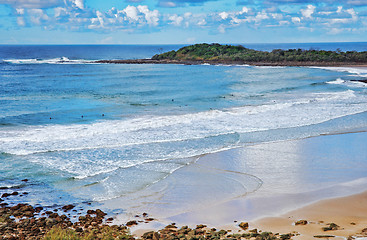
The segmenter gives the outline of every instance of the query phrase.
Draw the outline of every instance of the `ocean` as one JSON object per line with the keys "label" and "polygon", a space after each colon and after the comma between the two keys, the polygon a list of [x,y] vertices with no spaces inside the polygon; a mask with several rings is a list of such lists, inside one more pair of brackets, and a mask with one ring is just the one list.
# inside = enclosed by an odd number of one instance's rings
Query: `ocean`
{"label": "ocean", "polygon": [[[367,127],[367,84],[355,80],[367,79],[367,68],[319,67],[270,67],[211,65],[143,65],[97,64],[92,61],[104,59],[129,59],[148,58],[157,53],[180,49],[180,45],[153,45],[39,46],[35,45],[25,46],[1,45],[0,50],[0,193],[18,191],[21,196],[7,198],[8,203],[25,202],[35,205],[55,207],[73,203],[81,208],[87,204],[98,205],[106,200],[139,196],[142,205],[145,197],[138,194],[155,185],[178,170],[186,167],[208,154],[245,146],[338,133],[365,131]],[[310,43],[306,44],[241,44],[247,47],[262,50],[294,48],[335,50],[339,48],[344,51],[367,51],[367,43]],[[261,179],[243,173],[241,180],[243,187],[228,195],[240,195],[255,191],[261,187]],[[126,211],[129,205],[122,202],[120,212]],[[356,178],[367,177],[367,173],[357,173]],[[332,181],[344,181],[340,178]]]}

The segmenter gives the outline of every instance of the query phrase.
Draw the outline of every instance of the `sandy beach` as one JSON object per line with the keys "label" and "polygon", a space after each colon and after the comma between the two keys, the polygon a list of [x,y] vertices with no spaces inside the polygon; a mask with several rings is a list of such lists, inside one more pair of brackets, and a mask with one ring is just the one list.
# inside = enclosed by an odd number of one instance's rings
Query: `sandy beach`
{"label": "sandy beach", "polygon": [[[250,226],[254,228],[263,229],[274,232],[285,233],[297,232],[300,236],[295,236],[294,239],[312,239],[316,236],[331,235],[336,237],[332,239],[345,239],[351,236],[354,236],[350,239],[367,239],[367,192],[363,192],[352,196],[323,200],[299,209],[289,212],[278,217],[266,218],[251,222]],[[334,223],[339,226],[335,230],[324,231],[323,228],[330,226],[330,223]],[[308,222],[304,222],[299,221],[304,220]],[[296,225],[297,221],[300,224]]]}
{"label": "sandy beach", "polygon": [[[250,222],[250,229],[255,228],[276,233],[287,233],[296,232],[301,234],[294,239],[312,239],[316,235],[330,235],[347,237],[361,232],[367,225],[367,194],[366,190],[367,182],[365,175],[366,156],[365,143],[367,139],[367,133],[363,132],[329,135],[296,140],[267,143],[229,150],[203,156],[195,162],[177,171],[153,188],[147,189],[141,202],[136,198],[131,212],[126,214],[117,216],[114,221],[122,223],[134,219],[134,213],[148,212],[156,221],[145,223],[132,227],[132,232],[139,235],[149,230],[157,230],[173,222],[180,226],[188,225],[192,227],[202,224],[219,229],[238,231],[238,222]],[[127,203],[126,199],[117,199],[105,203],[109,208],[118,207],[121,202]],[[326,227],[328,223],[336,223],[341,230],[324,232],[321,228]],[[248,193],[240,181],[253,181],[254,189]],[[308,224],[304,226],[293,225],[297,220],[307,220]]]}

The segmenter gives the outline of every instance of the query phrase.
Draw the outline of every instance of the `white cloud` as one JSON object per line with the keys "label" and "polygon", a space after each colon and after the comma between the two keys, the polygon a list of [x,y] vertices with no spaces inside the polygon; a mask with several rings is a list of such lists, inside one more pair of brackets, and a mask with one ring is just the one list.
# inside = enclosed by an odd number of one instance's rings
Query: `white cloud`
{"label": "white cloud", "polygon": [[224,20],[226,20],[229,16],[230,15],[226,12],[223,12],[219,13],[219,16]]}
{"label": "white cloud", "polygon": [[316,7],[312,5],[308,5],[306,9],[301,9],[302,16],[306,18],[312,18],[312,14],[313,14],[316,8]]}
{"label": "white cloud", "polygon": [[47,21],[49,19],[48,15],[44,13],[42,9],[30,9],[27,11],[30,16],[30,19],[33,24],[40,25],[43,21]]}
{"label": "white cloud", "polygon": [[125,14],[130,20],[137,21],[139,20],[138,11],[138,9],[134,6],[132,6],[128,5],[125,9],[122,10],[123,14],[124,12]]}
{"label": "white cloud", "polygon": [[25,10],[21,8],[17,8],[16,11],[18,15],[24,15],[25,11]]}
{"label": "white cloud", "polygon": [[205,19],[202,19],[198,21],[197,24],[197,25],[202,26],[206,25],[207,23]]}
{"label": "white cloud", "polygon": [[63,4],[63,1],[61,0],[0,0],[0,4],[7,4],[17,8],[29,8],[38,9],[54,7],[59,6]]}
{"label": "white cloud", "polygon": [[342,6],[338,6],[336,13],[337,11],[337,13],[341,13],[343,8]]}
{"label": "white cloud", "polygon": [[271,15],[274,19],[279,20],[283,19],[283,15],[278,13],[272,13]]}
{"label": "white cloud", "polygon": [[244,6],[240,12],[238,13],[241,14],[248,13],[249,11],[249,9],[248,8]]}
{"label": "white cloud", "polygon": [[99,22],[101,27],[104,27],[104,18],[103,14],[99,11],[97,10],[96,12],[97,18]]}
{"label": "white cloud", "polygon": [[145,18],[148,24],[148,25],[153,26],[157,26],[159,21],[159,14],[158,10],[156,10],[150,11],[146,5],[140,5],[137,7],[139,11],[145,15]]}
{"label": "white cloud", "polygon": [[357,15],[354,9],[347,9],[346,12],[350,14],[352,16],[352,20],[354,21],[357,20]]}
{"label": "white cloud", "polygon": [[82,0],[72,0],[76,7],[81,8],[79,9],[84,9],[84,1]]}
{"label": "white cloud", "polygon": [[302,20],[298,17],[292,17],[292,19],[291,19],[293,23],[300,23],[301,21]]}
{"label": "white cloud", "polygon": [[24,17],[17,17],[17,22],[18,26],[24,27],[26,25]]}
{"label": "white cloud", "polygon": [[182,23],[184,19],[182,16],[177,16],[179,15],[175,14],[170,16],[169,17],[168,19],[172,22],[170,23],[176,26],[181,26]]}

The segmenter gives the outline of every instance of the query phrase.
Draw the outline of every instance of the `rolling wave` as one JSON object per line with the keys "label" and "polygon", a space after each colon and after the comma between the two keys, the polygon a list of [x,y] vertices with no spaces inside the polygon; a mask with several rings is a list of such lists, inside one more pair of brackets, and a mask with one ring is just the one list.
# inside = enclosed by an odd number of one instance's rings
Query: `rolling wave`
{"label": "rolling wave", "polygon": [[96,64],[96,62],[91,60],[80,59],[72,60],[66,57],[59,57],[61,58],[42,59],[35,59],[37,58],[31,59],[3,59],[2,61],[7,63],[16,64]]}

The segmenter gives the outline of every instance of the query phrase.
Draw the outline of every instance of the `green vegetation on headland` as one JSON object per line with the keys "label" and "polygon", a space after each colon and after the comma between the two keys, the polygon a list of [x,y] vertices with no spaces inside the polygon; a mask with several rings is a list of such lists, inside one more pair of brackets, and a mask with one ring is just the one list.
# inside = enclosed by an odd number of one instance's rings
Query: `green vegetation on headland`
{"label": "green vegetation on headland", "polygon": [[328,65],[335,63],[340,63],[367,64],[367,51],[362,52],[352,51],[343,52],[339,50],[335,51],[316,50],[290,49],[288,50],[276,49],[270,52],[249,49],[240,45],[239,46],[214,44],[205,44],[197,44],[184,47],[176,51],[171,51],[160,54],[157,54],[152,57],[152,60],[165,61],[191,61],[221,63],[246,63],[250,64],[265,63],[285,65],[300,65],[314,63],[319,63]]}

